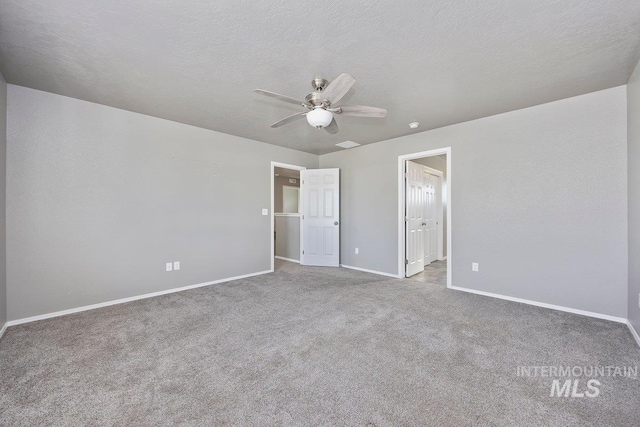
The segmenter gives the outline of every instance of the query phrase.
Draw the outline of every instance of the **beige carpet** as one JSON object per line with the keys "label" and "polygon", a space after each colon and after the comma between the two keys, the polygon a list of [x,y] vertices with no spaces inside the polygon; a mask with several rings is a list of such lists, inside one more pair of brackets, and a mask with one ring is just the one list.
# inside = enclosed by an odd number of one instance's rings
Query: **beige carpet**
{"label": "beige carpet", "polygon": [[600,378],[599,396],[592,398],[550,397],[551,378],[517,377],[517,366],[545,366],[640,365],[640,352],[625,325],[448,290],[439,285],[413,280],[395,280],[344,269],[302,267],[279,261],[275,273],[9,328],[0,342],[0,426],[77,425],[330,425],[353,426],[424,425],[462,426],[479,425],[601,425],[637,426],[640,419],[640,380],[620,377]]}

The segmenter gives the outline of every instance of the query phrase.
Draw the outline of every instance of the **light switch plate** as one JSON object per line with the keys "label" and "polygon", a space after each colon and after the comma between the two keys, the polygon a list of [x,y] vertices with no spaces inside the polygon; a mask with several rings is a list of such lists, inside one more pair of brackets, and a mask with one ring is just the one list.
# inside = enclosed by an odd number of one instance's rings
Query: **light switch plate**
{"label": "light switch plate", "polygon": [[264,216],[268,215],[268,209],[262,209],[262,215]]}
{"label": "light switch plate", "polygon": [[355,254],[359,254],[359,248],[355,248]]}
{"label": "light switch plate", "polygon": [[166,271],[169,272],[173,270],[173,263],[169,262],[167,263],[166,264]]}
{"label": "light switch plate", "polygon": [[180,262],[178,261],[173,263],[173,270],[180,270]]}
{"label": "light switch plate", "polygon": [[477,272],[479,271],[479,264],[477,263],[472,263],[472,271]]}

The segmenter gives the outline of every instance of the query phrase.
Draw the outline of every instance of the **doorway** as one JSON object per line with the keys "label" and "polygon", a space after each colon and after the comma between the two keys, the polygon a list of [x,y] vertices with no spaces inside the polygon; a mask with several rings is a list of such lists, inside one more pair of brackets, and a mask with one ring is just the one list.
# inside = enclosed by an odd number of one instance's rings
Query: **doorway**
{"label": "doorway", "polygon": [[275,258],[304,265],[315,266],[339,267],[340,255],[340,176],[339,169],[309,169],[299,166],[275,162],[271,162],[271,271],[275,270]]}
{"label": "doorway", "polygon": [[301,171],[306,169],[305,167],[275,162],[271,162],[271,270],[275,271],[275,258],[291,262],[300,263],[301,218],[302,214],[301,208],[300,183],[300,177]]}
{"label": "doorway", "polygon": [[399,175],[398,230],[399,253],[398,276],[444,285],[451,288],[451,148],[440,149],[421,152],[400,156],[398,166]]}

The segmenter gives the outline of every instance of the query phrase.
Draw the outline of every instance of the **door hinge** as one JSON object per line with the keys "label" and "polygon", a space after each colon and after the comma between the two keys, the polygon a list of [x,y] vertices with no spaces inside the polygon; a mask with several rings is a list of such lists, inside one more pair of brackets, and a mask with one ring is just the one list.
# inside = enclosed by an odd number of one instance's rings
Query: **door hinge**
{"label": "door hinge", "polygon": [[405,259],[405,265],[409,265],[407,264],[409,263],[407,259]]}
{"label": "door hinge", "polygon": [[304,220],[304,215],[302,215],[302,219]]}
{"label": "door hinge", "polygon": [[408,178],[408,173],[405,172],[404,174],[404,178]]}
{"label": "door hinge", "polygon": [[405,216],[404,219],[405,222],[409,221],[408,220],[408,216]]}
{"label": "door hinge", "polygon": [[302,252],[303,256],[304,254],[304,249]]}

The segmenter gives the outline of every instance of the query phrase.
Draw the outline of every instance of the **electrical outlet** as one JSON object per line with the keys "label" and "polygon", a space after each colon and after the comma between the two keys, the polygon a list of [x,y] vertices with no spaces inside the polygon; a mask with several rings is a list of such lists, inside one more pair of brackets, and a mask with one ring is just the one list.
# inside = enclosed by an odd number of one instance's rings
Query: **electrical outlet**
{"label": "electrical outlet", "polygon": [[262,209],[262,215],[264,216],[268,215],[268,209]]}
{"label": "electrical outlet", "polygon": [[355,254],[359,254],[359,248],[355,248]]}
{"label": "electrical outlet", "polygon": [[176,270],[180,270],[180,263],[181,262],[177,261],[173,263],[173,268],[174,272]]}
{"label": "electrical outlet", "polygon": [[472,262],[472,271],[477,272],[479,271],[479,264],[474,262],[473,264]]}
{"label": "electrical outlet", "polygon": [[166,271],[169,272],[173,270],[173,263],[169,262],[167,263],[166,264]]}

